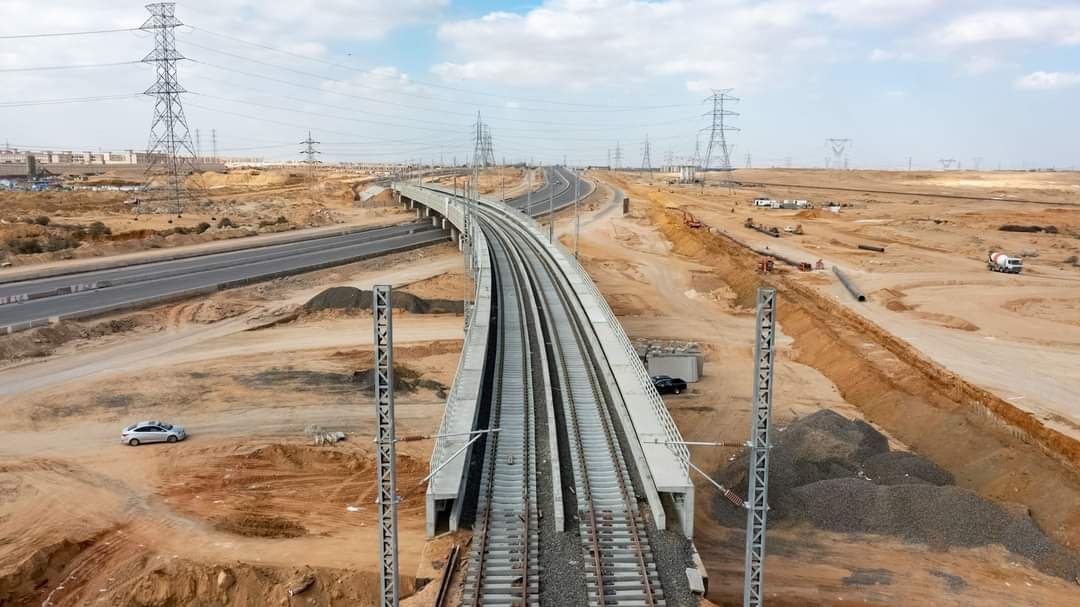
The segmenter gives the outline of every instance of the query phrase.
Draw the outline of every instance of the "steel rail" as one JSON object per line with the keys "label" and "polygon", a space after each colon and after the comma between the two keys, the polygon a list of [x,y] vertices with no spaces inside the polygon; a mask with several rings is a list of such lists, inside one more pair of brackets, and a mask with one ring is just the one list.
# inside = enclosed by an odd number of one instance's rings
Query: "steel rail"
{"label": "steel rail", "polygon": [[[593,572],[586,578],[595,588],[595,605],[602,606],[609,603],[607,594],[610,589],[613,605],[630,596],[648,606],[658,605],[652,579],[653,575],[637,518],[638,512],[628,473],[597,377],[594,359],[583,341],[583,312],[572,301],[566,285],[558,279],[559,272],[529,238],[511,238],[516,227],[502,218],[485,212],[484,219],[502,228],[507,233],[498,236],[502,244],[518,250],[536,287],[539,302],[548,320],[549,337],[557,360],[569,435],[572,435],[579,511],[586,523],[587,551],[592,555]],[[638,586],[627,588],[617,576],[607,576],[609,571],[617,574],[619,555],[611,541],[626,536],[638,577]],[[568,385],[567,374],[576,369],[575,378],[584,381]],[[575,394],[574,388],[581,390],[580,383],[587,383],[587,393]],[[617,480],[614,492],[609,486],[609,475]],[[591,415],[586,421],[579,414],[579,407],[582,414]],[[593,479],[592,471],[601,474]]]}
{"label": "steel rail", "polygon": [[526,606],[539,603],[538,584],[540,575],[532,569],[532,554],[538,550],[539,530],[535,513],[535,434],[531,349],[528,345],[531,337],[525,304],[528,286],[521,274],[520,263],[510,259],[511,252],[503,248],[493,248],[491,253],[495,263],[499,301],[500,320],[497,338],[492,424],[498,423],[501,433],[485,450],[485,469],[481,483],[482,494],[478,506],[478,539],[474,544],[473,566],[468,573],[465,602],[474,606],[503,604]]}

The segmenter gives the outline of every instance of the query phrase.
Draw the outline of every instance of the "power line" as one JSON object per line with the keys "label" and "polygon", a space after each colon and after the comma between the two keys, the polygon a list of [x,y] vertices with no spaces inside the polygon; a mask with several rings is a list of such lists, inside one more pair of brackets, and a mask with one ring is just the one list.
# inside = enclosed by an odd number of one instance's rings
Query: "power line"
{"label": "power line", "polygon": [[43,99],[18,101],[8,101],[0,102],[0,107],[26,107],[44,105],[49,105],[103,101],[111,100],[137,98],[142,97],[145,93],[127,93],[129,94],[110,95],[90,97],[64,98]]}
{"label": "power line", "polygon": [[[428,81],[409,79],[414,83],[426,86],[463,93],[471,95],[558,105],[594,108],[605,110],[638,110],[665,109],[679,107],[692,107],[694,104],[676,104],[652,106],[611,106],[600,104],[561,101],[539,98],[517,97],[508,95],[471,90]],[[333,67],[366,73],[368,70],[354,66],[316,58],[267,45],[248,41],[239,38],[193,26],[187,26],[191,29],[262,49],[269,50],[298,58]]]}
{"label": "power line", "polygon": [[41,38],[71,36],[89,35],[110,33],[138,31],[142,28],[136,27],[130,27],[128,28],[123,28],[68,32],[40,33],[32,34],[0,35],[0,40],[9,39],[18,39]]}
{"label": "power line", "polygon": [[[313,84],[301,83],[221,65],[194,58],[187,58],[192,62],[220,70],[243,75],[254,78],[287,85],[307,90],[386,105],[399,109],[404,108],[436,113],[442,116],[452,116],[473,117],[469,113],[453,111],[441,108],[410,104],[334,90],[316,88]],[[500,121],[561,127],[594,131],[622,130],[647,126],[662,126],[670,124],[683,123],[683,118],[644,124],[597,126],[579,126],[572,123],[516,118],[499,118]],[[508,132],[550,132],[550,129],[511,128],[502,129]],[[314,74],[306,74],[312,77],[318,77],[330,82],[352,86],[356,84],[349,81],[327,78]],[[234,83],[202,75],[197,75],[196,78],[221,83],[232,84]],[[410,119],[417,122],[426,122],[436,124],[443,123],[421,119]],[[296,99],[306,103],[319,104],[321,103],[304,99]],[[285,99],[295,99],[290,97],[267,92]],[[376,114],[367,111],[367,115],[388,116],[387,114]],[[347,108],[351,111],[355,108]]]}
{"label": "power line", "polygon": [[0,68],[0,72],[7,73],[41,71],[50,71],[93,68],[112,67],[128,65],[135,65],[143,62],[135,59],[134,61],[88,64],[64,65],[27,67],[21,68]]}
{"label": "power line", "polygon": [[[451,104],[463,104],[460,99],[419,94],[367,85],[353,81],[332,78],[322,74],[294,68],[222,50],[185,40],[186,45],[234,58],[326,81],[342,83],[358,88],[374,90],[382,94],[398,95]],[[573,109],[559,109],[531,107],[515,107],[515,111],[597,113],[667,109],[682,107],[687,107],[684,103],[660,106],[644,106],[636,107],[589,105],[585,108]],[[508,110],[505,103],[493,103],[467,102],[478,107],[504,111]],[[411,80],[410,82],[436,88],[446,88],[434,84]],[[383,100],[378,101],[385,103],[397,103]],[[209,64],[199,60],[198,63]]]}

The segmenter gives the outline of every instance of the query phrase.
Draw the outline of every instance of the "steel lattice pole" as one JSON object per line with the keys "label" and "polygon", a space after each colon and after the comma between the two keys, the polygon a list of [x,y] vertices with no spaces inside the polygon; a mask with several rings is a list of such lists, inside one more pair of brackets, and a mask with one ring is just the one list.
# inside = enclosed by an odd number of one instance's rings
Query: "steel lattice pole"
{"label": "steel lattice pole", "polygon": [[748,498],[744,504],[748,510],[744,573],[744,607],[760,607],[763,603],[763,572],[766,523],[768,508],[767,496],[769,451],[771,447],[770,436],[773,384],[776,289],[768,287],[758,288],[757,297],[755,360],[754,398],[751,421],[751,439],[747,445],[751,448]]}
{"label": "steel lattice pole", "polygon": [[375,359],[375,401],[377,416],[377,436],[376,440],[379,524],[381,574],[380,579],[381,605],[385,607],[397,607],[399,600],[396,469],[393,375],[391,289],[390,285],[376,285],[373,290],[373,312]]}

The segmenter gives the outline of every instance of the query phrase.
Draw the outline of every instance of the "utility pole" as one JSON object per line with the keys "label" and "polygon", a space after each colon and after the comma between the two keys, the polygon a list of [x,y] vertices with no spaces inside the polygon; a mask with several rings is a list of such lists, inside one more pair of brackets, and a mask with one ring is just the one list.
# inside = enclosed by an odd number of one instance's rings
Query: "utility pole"
{"label": "utility pole", "polygon": [[552,178],[554,175],[554,170],[549,172],[549,176],[547,184],[549,192],[549,216],[548,220],[549,226],[549,242],[553,242],[554,220],[553,212],[554,214],[553,199],[553,189]]}
{"label": "utility pole", "polygon": [[305,163],[307,166],[307,174],[309,185],[309,190],[314,190],[314,180],[315,166],[319,162],[314,156],[321,153],[313,147],[321,142],[313,140],[309,130],[307,138],[299,143],[307,146],[300,153],[306,157]]}
{"label": "utility pole", "polygon": [[831,146],[832,154],[832,168],[839,170],[841,167],[846,171],[848,168],[848,159],[845,151],[852,141],[850,138],[827,138],[825,141],[827,146]]}
{"label": "utility pole", "polygon": [[154,110],[147,152],[149,165],[147,169],[147,189],[155,189],[153,177],[163,177],[166,182],[164,186],[166,200],[172,204],[177,215],[182,215],[182,200],[186,195],[183,182],[187,172],[193,170],[192,159],[195,155],[180,96],[187,91],[179,84],[177,65],[185,57],[176,49],[175,28],[183,24],[175,15],[175,2],[151,3],[146,6],[151,15],[139,29],[154,34],[155,48],[141,61],[155,66],[156,82],[144,93],[155,98]]}
{"label": "utility pole", "polygon": [[754,397],[751,418],[750,463],[748,497],[744,505],[748,509],[744,573],[744,607],[761,607],[764,601],[763,582],[764,549],[768,504],[767,500],[769,451],[771,447],[770,436],[775,345],[775,321],[776,289],[769,287],[760,287],[757,292],[755,359]]}
{"label": "utility pole", "polygon": [[719,154],[721,163],[719,168],[724,171],[732,170],[729,148],[726,137],[727,132],[741,130],[726,123],[724,118],[737,116],[740,114],[725,108],[727,104],[740,101],[739,99],[730,95],[731,89],[714,89],[711,95],[704,100],[705,102],[712,101],[713,106],[711,110],[702,115],[711,118],[711,125],[702,130],[709,130],[709,139],[702,168],[708,171],[714,151]]}
{"label": "utility pole", "polygon": [[580,178],[575,170],[573,175],[574,181],[574,199],[575,221],[574,252],[575,259],[577,259],[579,254],[580,220],[579,209],[579,192]]}
{"label": "utility pole", "polygon": [[532,174],[533,174],[531,166],[526,166],[527,178],[527,202],[525,210],[525,214],[530,216],[531,212],[531,206],[532,184]]}
{"label": "utility pole", "polygon": [[373,313],[375,360],[375,401],[377,417],[377,433],[376,442],[380,549],[380,590],[382,607],[398,607],[399,596],[397,515],[395,423],[394,416],[394,387],[391,285],[375,285],[373,291]]}

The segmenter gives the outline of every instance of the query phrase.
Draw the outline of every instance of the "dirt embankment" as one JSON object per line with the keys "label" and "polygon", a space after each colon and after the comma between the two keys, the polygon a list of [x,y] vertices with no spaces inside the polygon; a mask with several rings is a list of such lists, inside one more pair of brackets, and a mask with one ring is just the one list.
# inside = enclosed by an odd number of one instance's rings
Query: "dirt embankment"
{"label": "dirt embankment", "polygon": [[[338,606],[374,604],[380,590],[377,572],[314,567],[295,568],[263,566],[239,562],[215,564],[203,563],[147,551],[136,544],[123,546],[130,539],[120,529],[80,543],[65,541],[41,549],[14,573],[0,577],[0,605],[43,605],[49,607],[77,607],[90,604],[126,605],[145,607],[192,605],[313,605]],[[414,585],[410,575],[402,575],[402,586],[409,589]]]}
{"label": "dirt embankment", "polygon": [[1043,426],[1030,415],[917,355],[913,349],[878,327],[802,285],[778,275],[763,277],[755,271],[759,257],[724,237],[684,226],[681,213],[665,208],[665,203],[653,191],[637,190],[649,198],[648,213],[652,222],[672,244],[674,252],[700,261],[716,269],[732,289],[736,306],[753,308],[756,288],[765,283],[776,287],[781,296],[778,318],[784,332],[793,338],[798,361],[818,369],[837,386],[845,400],[859,407],[866,417],[953,474],[961,486],[967,487],[990,499],[1024,503],[1045,531],[1066,545],[1080,546],[1080,454],[1074,441]]}

